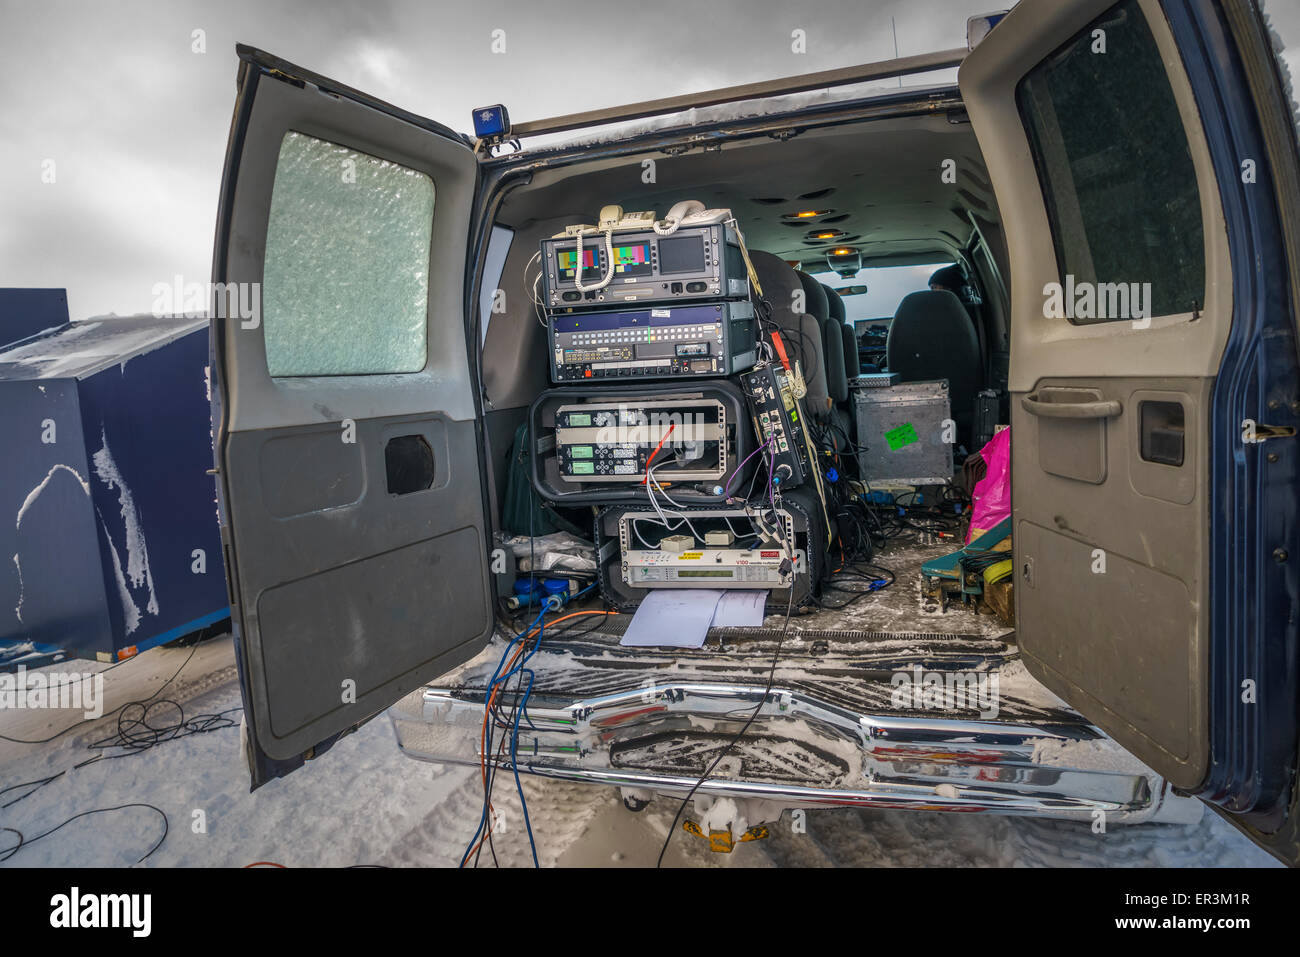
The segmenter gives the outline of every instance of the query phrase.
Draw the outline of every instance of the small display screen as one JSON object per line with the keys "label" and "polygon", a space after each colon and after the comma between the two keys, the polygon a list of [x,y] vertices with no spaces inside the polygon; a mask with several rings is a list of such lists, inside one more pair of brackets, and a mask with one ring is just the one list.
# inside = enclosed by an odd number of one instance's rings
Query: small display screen
{"label": "small display screen", "polygon": [[570,459],[588,459],[592,458],[593,450],[591,446],[572,446],[569,450]]}
{"label": "small display screen", "polygon": [[704,254],[704,241],[702,235],[689,235],[677,237],[658,239],[658,254],[659,270],[661,275],[704,272],[706,265]]}
{"label": "small display screen", "polygon": [[569,413],[567,417],[568,426],[576,428],[579,427],[590,427],[592,420],[590,414]]}
{"label": "small display screen", "polygon": [[626,245],[613,246],[613,257],[616,275],[625,277],[644,276],[651,274],[650,249],[649,242]]}
{"label": "small display screen", "polygon": [[574,462],[570,464],[571,474],[594,474],[594,464],[591,462]]}
{"label": "small display screen", "polygon": [[730,578],[734,577],[734,571],[725,569],[679,569],[677,572],[677,578]]}
{"label": "small display screen", "polygon": [[[577,257],[575,249],[561,249],[556,251],[558,270],[563,278],[573,280],[575,276]],[[583,266],[584,278],[589,271],[594,278],[599,278],[596,274],[599,268],[598,247],[592,246],[583,249]]]}

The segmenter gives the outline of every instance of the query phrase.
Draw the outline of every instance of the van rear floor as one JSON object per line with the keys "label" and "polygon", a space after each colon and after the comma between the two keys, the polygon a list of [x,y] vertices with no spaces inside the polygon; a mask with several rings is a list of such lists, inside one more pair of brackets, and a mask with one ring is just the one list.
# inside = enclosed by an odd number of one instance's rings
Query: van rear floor
{"label": "van rear floor", "polygon": [[[784,605],[771,601],[762,628],[712,628],[702,649],[622,647],[618,643],[633,616],[629,614],[585,615],[547,629],[540,650],[531,660],[533,695],[584,698],[625,691],[651,682],[734,681],[765,685],[776,654],[775,686],[812,693],[822,700],[860,712],[903,713],[891,705],[891,676],[919,664],[928,670],[999,673],[1000,721],[1081,724],[1088,723],[1033,678],[1019,661],[1014,631],[990,614],[976,614],[973,605],[949,605],[947,612],[922,597],[921,563],[950,552],[957,546],[950,540],[933,545],[901,543],[880,551],[875,560],[895,574],[894,584],[858,598],[848,590],[862,588],[863,582],[840,579],[842,590],[826,590],[821,601],[828,606],[855,599],[843,607],[812,608],[792,615],[786,629]],[[503,628],[487,652],[437,684],[480,696],[502,651]],[[603,611],[600,601],[571,604],[563,613]],[[947,717],[977,719],[978,714],[953,711]]]}

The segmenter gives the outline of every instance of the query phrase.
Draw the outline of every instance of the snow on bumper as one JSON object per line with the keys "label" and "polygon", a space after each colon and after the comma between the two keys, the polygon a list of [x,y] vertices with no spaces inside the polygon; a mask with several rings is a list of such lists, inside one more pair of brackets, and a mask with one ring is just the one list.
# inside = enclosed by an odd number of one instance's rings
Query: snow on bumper
{"label": "snow on bumper", "polygon": [[[684,795],[763,699],[761,711],[742,741],[696,793],[703,798],[731,798],[786,808],[873,807],[958,812],[982,812],[1122,823],[1153,821],[1185,823],[1200,819],[1200,802],[1173,795],[1165,781],[1138,763],[1094,728],[878,714],[859,714],[794,690],[731,684],[682,683],[574,700],[532,697],[520,729],[517,750],[519,772],[617,787],[629,792]],[[388,710],[402,751],[414,758],[441,763],[480,764],[484,706],[481,699],[456,689],[429,686],[414,692]],[[498,707],[507,715],[514,701],[506,695]],[[499,766],[510,767],[508,748]],[[510,731],[498,724],[497,736]]]}

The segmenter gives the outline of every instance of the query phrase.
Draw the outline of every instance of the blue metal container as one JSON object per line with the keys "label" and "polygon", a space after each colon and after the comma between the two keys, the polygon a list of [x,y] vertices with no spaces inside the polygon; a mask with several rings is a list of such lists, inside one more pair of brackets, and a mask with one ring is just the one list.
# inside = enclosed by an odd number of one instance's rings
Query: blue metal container
{"label": "blue metal container", "polygon": [[145,316],[100,318],[69,323],[63,290],[0,290],[0,525],[0,664],[36,663],[63,655],[114,661],[212,625],[229,615],[216,514],[207,371],[207,320]]}

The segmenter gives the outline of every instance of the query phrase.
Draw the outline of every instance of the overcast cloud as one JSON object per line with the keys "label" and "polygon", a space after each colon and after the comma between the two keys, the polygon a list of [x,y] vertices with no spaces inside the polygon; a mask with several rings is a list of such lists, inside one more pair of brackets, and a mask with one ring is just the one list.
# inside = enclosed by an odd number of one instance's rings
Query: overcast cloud
{"label": "overcast cloud", "polygon": [[[895,18],[899,55],[963,46],[967,16],[999,8],[999,0],[830,0],[818,3],[666,0],[652,4],[441,2],[318,3],[235,0],[217,5],[193,2],[0,2],[0,91],[0,286],[67,286],[72,317],[149,311],[154,283],[209,279],[216,204],[235,89],[237,41],[254,45],[457,129],[469,129],[472,107],[503,101],[517,121],[893,57]],[[1296,72],[1296,3],[1272,3]],[[791,30],[806,30],[807,54],[791,53]],[[506,54],[491,51],[492,30],[506,30]],[[205,31],[206,53],[192,52],[195,30]],[[54,163],[55,183],[41,182],[47,160]]]}

